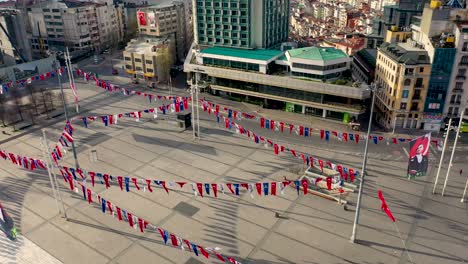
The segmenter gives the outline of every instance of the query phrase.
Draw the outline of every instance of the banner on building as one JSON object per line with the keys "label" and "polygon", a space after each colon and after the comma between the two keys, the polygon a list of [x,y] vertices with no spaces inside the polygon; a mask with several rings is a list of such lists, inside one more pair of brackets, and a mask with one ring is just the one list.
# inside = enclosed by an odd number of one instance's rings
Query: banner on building
{"label": "banner on building", "polygon": [[150,26],[155,27],[155,13],[151,12],[149,13],[147,13],[147,15],[148,21]]}
{"label": "banner on building", "polygon": [[417,138],[409,142],[410,147],[409,152],[409,160],[407,173],[409,178],[420,176],[425,176],[427,172],[428,167],[429,153],[429,148],[431,140],[431,134],[429,133],[425,135]]}
{"label": "banner on building", "polygon": [[146,15],[144,12],[138,11],[140,12],[137,12],[138,19],[139,25],[144,26],[148,25],[147,24]]}

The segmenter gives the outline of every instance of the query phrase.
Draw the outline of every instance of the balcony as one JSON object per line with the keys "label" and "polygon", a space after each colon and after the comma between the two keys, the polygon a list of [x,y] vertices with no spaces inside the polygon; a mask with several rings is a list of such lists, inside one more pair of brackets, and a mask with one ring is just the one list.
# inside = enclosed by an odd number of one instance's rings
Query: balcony
{"label": "balcony", "polygon": [[459,88],[455,88],[451,91],[454,93],[463,93],[464,90]]}
{"label": "balcony", "polygon": [[415,95],[412,97],[412,101],[414,101],[421,100],[421,96],[417,95]]}
{"label": "balcony", "polygon": [[459,63],[459,66],[468,66],[468,62],[465,62],[463,61]]}
{"label": "balcony", "polygon": [[456,80],[466,80],[466,76],[462,75],[457,75],[456,78]]}
{"label": "balcony", "polygon": [[455,105],[459,105],[462,103],[459,101],[450,101],[450,104]]}
{"label": "balcony", "polygon": [[419,112],[419,108],[417,107],[412,107],[411,106],[410,111],[414,111]]}
{"label": "balcony", "polygon": [[414,88],[417,89],[424,89],[425,86],[422,84],[415,84]]}

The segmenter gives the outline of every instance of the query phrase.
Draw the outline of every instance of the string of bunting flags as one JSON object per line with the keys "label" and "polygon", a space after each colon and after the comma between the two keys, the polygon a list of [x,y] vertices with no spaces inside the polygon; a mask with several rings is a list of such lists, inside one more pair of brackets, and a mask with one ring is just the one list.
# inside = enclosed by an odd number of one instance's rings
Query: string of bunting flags
{"label": "string of bunting flags", "polygon": [[[137,216],[122,208],[121,208],[97,194],[90,189],[86,187],[86,180],[82,183],[73,179],[71,176],[67,179],[64,175],[64,180],[68,183],[71,191],[80,192],[77,186],[81,186],[83,194],[83,199],[90,204],[93,202],[93,198],[101,207],[103,213],[109,212],[115,218],[116,214],[119,221],[125,221],[129,223],[130,227],[137,229],[138,228],[143,233],[148,228],[159,231],[165,244],[168,245],[168,241],[170,238],[172,246],[185,250],[185,245],[187,246],[187,250],[194,253],[197,256],[202,255],[206,258],[209,258],[210,254],[214,255],[221,261],[236,264],[241,264],[234,259],[234,258],[221,255],[214,250],[200,246],[188,241],[187,239],[183,239],[176,235],[167,231],[160,227],[155,226],[142,218]],[[0,156],[5,160],[9,160],[14,164],[20,167],[33,171],[37,168],[44,170],[48,170],[44,161],[0,150]],[[83,170],[78,169],[73,171],[79,172]]]}
{"label": "string of bunting flags", "polygon": [[[150,179],[146,179],[124,176],[115,176],[108,174],[91,171],[87,171],[82,168],[77,168],[62,166],[58,166],[64,180],[72,187],[74,181],[81,181],[85,184],[89,179],[93,188],[98,183],[105,186],[107,190],[114,184],[119,186],[121,191],[130,192],[131,189],[146,192],[147,190],[152,193],[155,187],[163,190],[168,194],[177,187],[182,190],[185,186],[189,186],[194,195],[202,197],[209,195],[217,199],[219,193],[240,196],[243,190],[249,193],[252,199],[254,197],[255,189],[258,196],[275,196],[279,194],[284,195],[285,189],[289,186],[295,188],[299,196],[301,188],[304,195],[307,195],[309,186],[314,185],[321,181],[321,178],[315,180],[311,179],[293,180],[247,183],[209,183],[178,181],[166,181]],[[344,185],[344,179],[337,179],[333,177],[328,177],[324,180],[326,181],[328,190],[339,188]]]}
{"label": "string of bunting flags", "polygon": [[[251,131],[234,122],[218,113],[216,116],[217,118],[217,122],[220,123],[221,116],[224,120],[226,130],[235,127],[237,133],[248,137],[258,144],[262,143],[273,148],[275,155],[279,155],[280,152],[288,152],[295,157],[300,158],[308,166],[317,166],[323,171],[324,166],[339,172],[342,177],[346,179],[349,177],[352,182],[359,174],[359,171],[355,171],[342,165],[338,165],[329,161],[316,158],[307,154],[302,153],[291,148],[288,148],[283,145],[274,142],[270,139],[266,138]],[[136,111],[124,113],[96,116],[76,117],[71,120],[82,120],[84,127],[88,128],[88,122],[89,120],[93,121],[101,119],[105,126],[116,124],[118,119],[124,117],[132,117],[139,121],[143,113],[153,113],[153,117],[157,119],[157,113],[158,109],[162,111],[163,115],[168,113],[160,109],[167,109],[167,106],[161,106],[163,107],[146,109],[141,111]],[[171,111],[174,109],[171,105]]]}
{"label": "string of bunting flags", "polygon": [[[153,100],[170,100],[174,101],[174,108],[179,107],[181,102],[185,104],[187,102],[192,100],[191,97],[172,96],[160,95],[143,92],[132,90],[122,87],[113,84],[108,81],[97,78],[95,73],[88,72],[88,73],[78,68],[75,73],[79,76],[83,76],[85,81],[87,82],[91,79],[95,81],[95,85],[109,92],[118,92],[126,96],[135,95],[144,97],[148,97],[150,104]],[[185,105],[185,109],[187,109],[189,105]],[[179,103],[179,106],[176,104]]]}
{"label": "string of bunting flags", "polygon": [[[366,136],[358,133],[334,131],[332,131],[293,124],[266,118],[252,114],[250,114],[239,111],[202,99],[200,100],[204,111],[210,114],[213,112],[218,113],[222,110],[227,114],[229,118],[233,118],[239,120],[242,118],[251,119],[256,119],[259,123],[260,127],[268,130],[281,131],[281,133],[289,130],[289,133],[295,132],[296,135],[306,137],[311,137],[315,130],[320,135],[320,139],[329,141],[332,136],[340,141],[357,143],[365,141]],[[409,142],[415,139],[414,138],[392,137],[386,137],[379,135],[370,135],[369,138],[375,145],[385,141],[388,145],[391,141],[394,144]],[[440,147],[440,142],[437,138],[431,141],[438,147]]]}
{"label": "string of bunting flags", "polygon": [[[165,245],[169,245],[169,240],[171,245],[184,251],[186,250],[198,256],[202,255],[209,260],[210,255],[214,255],[218,260],[224,263],[242,264],[231,257],[222,255],[216,251],[216,248],[209,248],[198,245],[171,232],[155,225],[127,210],[118,206],[107,199],[94,192],[83,184],[77,182],[77,185],[81,187],[83,198],[90,205],[95,202],[100,206],[102,213],[111,215],[115,218],[117,216],[118,221],[128,222],[130,228],[139,229],[142,234],[148,229],[151,229],[159,233]],[[73,184],[70,184],[70,190],[79,193],[79,188],[74,186]]]}
{"label": "string of bunting flags", "polygon": [[74,129],[70,122],[71,121],[66,121],[66,123],[58,140],[58,142],[52,150],[51,152],[51,156],[55,163],[58,165],[58,160],[61,160],[64,154],[68,153],[67,152],[66,148],[70,147],[69,146],[68,143],[72,143],[74,140],[72,134],[73,136],[73,131]]}
{"label": "string of bunting flags", "polygon": [[[353,169],[327,161],[323,160],[295,150],[291,148],[288,148],[265,137],[257,134],[251,131],[232,121],[234,116],[228,117],[223,116],[219,111],[215,113],[217,119],[217,123],[220,123],[222,118],[225,124],[225,128],[229,130],[234,128],[237,134],[246,136],[253,141],[258,144],[263,143],[267,148],[268,146],[273,147],[274,155],[279,155],[280,152],[288,152],[295,157],[302,159],[303,163],[308,166],[314,167],[318,166],[323,174],[323,169],[325,165],[330,169],[334,170],[340,173],[341,177],[347,180],[349,175],[350,180],[354,182],[354,178],[359,175],[359,171],[354,171]],[[207,112],[210,114],[212,112]]]}
{"label": "string of bunting flags", "polygon": [[51,78],[55,77],[58,72],[60,75],[64,72],[65,68],[63,66],[62,68],[47,72],[24,79],[18,80],[14,82],[10,81],[2,84],[0,84],[0,94],[6,93],[10,91],[8,90],[15,84],[19,86],[20,87],[24,87],[26,83],[27,84],[31,84],[32,82],[33,81],[40,80],[42,81],[48,79],[46,78]]}
{"label": "string of bunting flags", "polygon": [[[328,141],[332,136],[340,141],[362,143],[367,136],[357,133],[325,130],[325,129],[314,128],[285,122],[281,121],[277,121],[252,114],[239,111],[213,103],[203,99],[200,99],[204,111],[218,113],[222,108],[228,115],[240,120],[241,118],[252,119],[256,119],[259,123],[261,128],[277,131],[284,133],[285,128],[289,129],[290,135],[294,131],[296,135],[307,137],[311,136],[316,130],[321,139]],[[76,72],[78,76],[83,76],[87,82],[91,78],[96,82],[96,86],[104,89],[110,92],[118,91],[125,95],[137,95],[147,97],[150,101],[154,98],[168,100],[166,99],[172,100],[174,96],[155,95],[147,93],[127,89],[103,80],[98,79],[93,73],[87,73],[81,69],[77,69]],[[394,137],[387,137],[373,134],[375,135],[369,135],[369,139],[375,144],[383,142],[396,144],[408,142],[414,140],[414,138]],[[440,139],[434,139],[430,142],[434,143],[439,150],[441,149]],[[185,97],[190,101],[191,101],[191,97]]]}

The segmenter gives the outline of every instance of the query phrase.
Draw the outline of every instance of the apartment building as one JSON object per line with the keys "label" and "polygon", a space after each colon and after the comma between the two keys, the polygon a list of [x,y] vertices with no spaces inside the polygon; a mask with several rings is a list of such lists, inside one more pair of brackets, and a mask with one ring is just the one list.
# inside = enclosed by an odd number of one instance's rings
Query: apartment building
{"label": "apartment building", "polygon": [[58,50],[62,50],[67,46],[71,51],[78,50],[84,50],[88,51],[93,50],[100,51],[122,40],[121,35],[117,34],[120,31],[115,6],[105,3],[101,3],[70,1],[60,1],[43,2],[29,6],[27,9],[30,28],[30,36],[33,52],[39,53],[43,53],[53,47]]}
{"label": "apartment building", "polygon": [[176,60],[183,61],[193,40],[192,9],[191,1],[180,1],[166,0],[152,6],[141,8],[137,11],[139,35],[145,37],[163,37],[171,35],[175,42],[176,54],[175,52]]}
{"label": "apartment building", "polygon": [[128,74],[131,74],[135,79],[152,80],[162,82],[167,82],[169,79],[169,73],[170,67],[174,64],[175,42],[171,36],[166,37],[156,38],[146,38],[132,39],[128,44],[123,54],[125,63],[125,68]]}
{"label": "apartment building", "polygon": [[423,127],[423,116],[431,70],[431,66],[430,59],[427,52],[423,49],[413,46],[409,43],[395,43],[397,44],[383,43],[377,52],[376,73],[375,80],[379,87],[376,98],[377,115],[376,120],[383,126],[388,129],[395,128],[411,128],[418,129]]}

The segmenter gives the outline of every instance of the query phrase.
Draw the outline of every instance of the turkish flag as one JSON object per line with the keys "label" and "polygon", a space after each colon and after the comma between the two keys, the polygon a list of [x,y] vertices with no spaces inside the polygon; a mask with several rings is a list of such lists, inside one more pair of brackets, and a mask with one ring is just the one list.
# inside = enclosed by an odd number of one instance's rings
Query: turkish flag
{"label": "turkish flag", "polygon": [[140,25],[145,26],[147,25],[146,16],[144,12],[137,12],[138,16],[138,20]]}
{"label": "turkish flag", "polygon": [[394,223],[396,220],[392,214],[386,203],[385,199],[384,198],[381,190],[378,190],[378,194],[379,198],[380,199],[382,203],[381,208]]}

